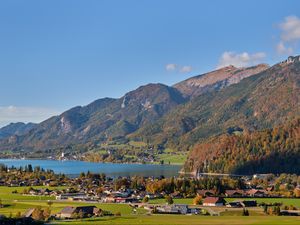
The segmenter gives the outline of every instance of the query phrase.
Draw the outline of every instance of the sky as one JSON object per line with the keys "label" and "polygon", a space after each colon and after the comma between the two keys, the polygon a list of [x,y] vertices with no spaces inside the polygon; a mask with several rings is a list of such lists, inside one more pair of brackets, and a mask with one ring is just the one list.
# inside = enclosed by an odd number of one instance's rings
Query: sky
{"label": "sky", "polygon": [[288,55],[300,55],[300,1],[290,0],[239,1],[235,0],[184,1],[174,0],[125,0],[50,0],[46,1],[35,0],[1,0],[0,5],[0,127],[12,122],[38,122],[78,105],[84,105],[103,97],[121,97],[127,92],[147,83],[161,83],[172,85],[184,79],[228,65],[243,67],[261,63],[273,64],[285,59]]}

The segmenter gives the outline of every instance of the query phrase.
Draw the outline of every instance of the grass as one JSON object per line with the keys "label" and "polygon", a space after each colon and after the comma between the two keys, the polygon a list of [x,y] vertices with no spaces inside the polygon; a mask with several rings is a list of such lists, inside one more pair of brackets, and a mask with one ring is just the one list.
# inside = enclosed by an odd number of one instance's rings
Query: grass
{"label": "grass", "polygon": [[[71,202],[58,202],[54,201],[50,208],[52,213],[57,213],[67,206],[89,206],[87,205],[95,206],[102,209],[106,211],[109,211],[113,213],[121,213],[121,215],[130,215],[132,214],[132,210],[130,206],[126,204],[113,204],[97,203],[93,204],[93,203]],[[27,201],[21,200],[17,200],[19,201],[2,201],[4,205],[7,205],[3,208],[0,208],[0,214],[6,215],[10,215],[10,214],[14,215],[18,212],[24,213],[27,209],[32,208],[38,207],[39,206],[43,208],[49,207],[49,206],[46,201],[32,200],[33,201],[25,200]],[[145,214],[146,210],[142,209],[138,209],[137,214]]]}
{"label": "grass", "polygon": [[136,147],[146,147],[147,145],[147,143],[143,142],[134,141],[130,141],[129,144],[130,145]]}
{"label": "grass", "polygon": [[[52,200],[56,199],[54,197],[38,196],[27,196],[20,194],[22,193],[24,189],[28,189],[30,187],[7,187],[1,186],[0,189],[0,198],[2,201],[9,200]],[[34,187],[32,188],[38,189],[47,188],[51,189],[52,188],[39,186],[38,187]],[[60,189],[67,188],[65,187],[60,187],[56,188],[56,187],[52,189]],[[15,194],[12,194],[13,190],[14,192],[15,190],[19,193]]]}
{"label": "grass", "polygon": [[172,164],[183,165],[187,158],[187,155],[185,154],[174,154],[162,153],[164,154],[159,154],[158,157],[159,157],[159,161],[163,159],[165,164],[170,164],[168,163]]}
{"label": "grass", "polygon": [[300,217],[287,217],[265,216],[257,216],[249,217],[235,216],[237,217],[229,216],[216,217],[204,216],[191,216],[169,215],[152,215],[150,216],[138,216],[116,217],[110,217],[91,219],[79,221],[56,222],[55,224],[64,225],[70,224],[83,225],[91,224],[95,225],[100,224],[106,225],[108,224],[112,225],[116,224],[121,225],[136,225],[140,224],[149,225],[187,225],[185,224],[194,225],[223,225],[227,224],[234,225],[298,225],[300,222]]}
{"label": "grass", "polygon": [[[186,199],[173,199],[175,205],[176,204],[191,204],[193,203],[193,199],[189,198],[184,198]],[[151,204],[162,204],[166,203],[166,202],[164,198],[159,198],[161,199],[150,199],[149,202]]]}

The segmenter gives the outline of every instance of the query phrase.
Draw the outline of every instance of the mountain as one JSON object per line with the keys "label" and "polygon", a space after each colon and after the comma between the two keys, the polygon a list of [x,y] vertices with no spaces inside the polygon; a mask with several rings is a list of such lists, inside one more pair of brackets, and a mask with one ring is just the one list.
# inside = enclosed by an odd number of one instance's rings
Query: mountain
{"label": "mountain", "polygon": [[8,125],[1,128],[0,129],[0,139],[6,138],[11,136],[14,135],[22,135],[26,133],[32,129],[37,125],[33,123],[27,123],[27,124],[20,122],[16,123],[11,123]]}
{"label": "mountain", "polygon": [[237,68],[233,66],[229,66],[207,73],[187,79],[174,85],[173,87],[180,91],[184,96],[193,98],[210,91],[216,91],[229,86],[233,84],[239,83],[242,79],[246,78],[261,72],[269,68],[269,66],[265,64],[261,64],[252,67],[244,68]]}
{"label": "mountain", "polygon": [[289,119],[300,115],[300,56],[295,57],[290,57],[285,61],[275,65],[259,73],[244,79],[239,82],[219,91],[209,92],[205,93],[194,98],[185,104],[180,106],[166,115],[155,123],[141,128],[130,136],[133,138],[156,144],[162,144],[166,146],[180,150],[188,150],[192,148],[194,144],[198,143],[212,136],[220,135],[229,131],[258,130],[269,128],[283,123]]}
{"label": "mountain", "polygon": [[180,92],[174,88],[161,84],[148,84],[128,93],[119,99],[104,98],[96,101],[84,107],[78,106],[67,111],[58,116],[53,117],[39,124],[27,133],[23,135],[14,135],[0,142],[0,149],[29,150],[42,150],[63,148],[75,144],[84,144],[90,141],[100,141],[112,137],[124,136],[133,132],[145,124],[154,122],[175,107],[180,104],[184,103],[185,101]]}
{"label": "mountain", "polygon": [[251,131],[269,128],[282,124],[288,119],[299,115],[299,105],[300,101],[299,86],[300,56],[290,57],[285,61],[270,67],[264,64],[247,68],[226,67],[209,73],[187,79],[171,87],[161,84],[149,84],[138,88],[117,99],[107,98],[99,99],[86,106],[77,106],[57,116],[52,117],[45,121],[35,126],[27,132],[22,134],[15,134],[0,141],[0,150],[7,150],[48,151],[68,148],[83,151],[95,148],[99,143],[109,140],[140,140],[153,144],[157,144],[172,148],[179,151],[184,151],[192,149],[194,145],[199,143],[208,138],[229,132],[242,131]]}
{"label": "mountain", "polygon": [[293,173],[300,174],[300,119],[298,118],[283,125],[261,131],[248,132],[240,133],[224,134],[220,136],[211,138],[208,140],[195,146],[189,155],[187,162],[185,164],[185,170],[193,173],[200,172],[212,172],[223,173],[244,174],[267,173]]}

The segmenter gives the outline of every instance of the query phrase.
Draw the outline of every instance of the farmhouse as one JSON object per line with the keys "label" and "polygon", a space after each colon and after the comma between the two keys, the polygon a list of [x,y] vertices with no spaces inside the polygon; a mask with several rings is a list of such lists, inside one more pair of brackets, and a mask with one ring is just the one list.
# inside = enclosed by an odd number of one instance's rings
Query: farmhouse
{"label": "farmhouse", "polygon": [[76,200],[80,200],[82,201],[87,200],[89,199],[87,195],[84,193],[64,193],[66,194],[61,194],[56,196],[56,200],[72,200],[70,201]]}
{"label": "farmhouse", "polygon": [[32,217],[32,215],[35,211],[37,209],[33,208],[29,208],[31,209],[27,209],[25,213],[24,212],[23,217],[28,218]]}
{"label": "farmhouse", "polygon": [[213,190],[197,190],[197,193],[198,195],[206,197],[207,196],[215,196],[215,191]]}
{"label": "farmhouse", "polygon": [[200,209],[196,208],[190,208],[188,205],[184,204],[177,204],[173,205],[163,205],[156,207],[155,212],[155,213],[162,214],[184,214],[182,215],[191,214],[198,214],[200,213]]}
{"label": "farmhouse", "polygon": [[226,190],[225,193],[226,197],[243,197],[244,193],[244,191],[242,190]]}
{"label": "farmhouse", "polygon": [[219,197],[206,197],[203,201],[203,206],[224,206],[226,202],[223,198]]}
{"label": "farmhouse", "polygon": [[247,191],[248,196],[253,197],[268,197],[268,195],[265,190],[256,189],[252,189]]}
{"label": "farmhouse", "polygon": [[91,216],[95,214],[93,213],[97,212],[96,208],[98,207],[94,206],[90,206],[72,207],[69,206],[64,208],[57,214],[57,218],[58,217],[66,219],[74,218],[75,215],[81,212],[83,217],[87,217],[89,215]]}

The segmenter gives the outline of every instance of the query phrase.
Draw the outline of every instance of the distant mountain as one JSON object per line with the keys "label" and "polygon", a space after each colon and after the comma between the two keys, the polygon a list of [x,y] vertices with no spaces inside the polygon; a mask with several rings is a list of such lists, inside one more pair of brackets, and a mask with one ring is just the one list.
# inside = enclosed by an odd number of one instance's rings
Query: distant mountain
{"label": "distant mountain", "polygon": [[98,141],[105,140],[111,137],[124,136],[133,132],[145,124],[154,122],[175,107],[180,104],[184,103],[185,101],[180,92],[174,88],[161,84],[148,84],[128,93],[119,99],[104,98],[96,101],[86,106],[82,107],[78,106],[67,111],[58,116],[53,117],[39,124],[31,130],[27,134],[18,136],[12,136],[4,141],[0,142],[0,149],[6,149],[11,148],[15,150],[23,149],[32,150],[39,150],[63,148],[73,144],[84,144],[89,141]]}
{"label": "distant mountain", "polygon": [[181,150],[187,150],[191,148],[196,144],[212,136],[219,135],[233,130],[258,130],[272,127],[281,124],[290,119],[300,115],[300,57],[291,57],[287,60],[250,77],[246,78],[235,84],[221,90],[202,94],[167,114],[155,123],[143,127],[129,137],[138,139],[152,143],[160,144]]}
{"label": "distant mountain", "polygon": [[237,68],[233,66],[228,66],[208,73],[193,77],[178,83],[173,86],[181,92],[184,96],[193,98],[210,91],[215,91],[220,90],[233,84],[239,83],[243,79],[251,76],[261,72],[269,68],[269,66],[265,64],[261,64],[252,67],[244,68]]}
{"label": "distant mountain", "polygon": [[1,128],[0,129],[0,139],[9,137],[13,135],[22,135],[26,133],[32,129],[37,125],[33,123],[27,123],[27,124],[20,122],[17,123],[12,123],[8,125]]}

